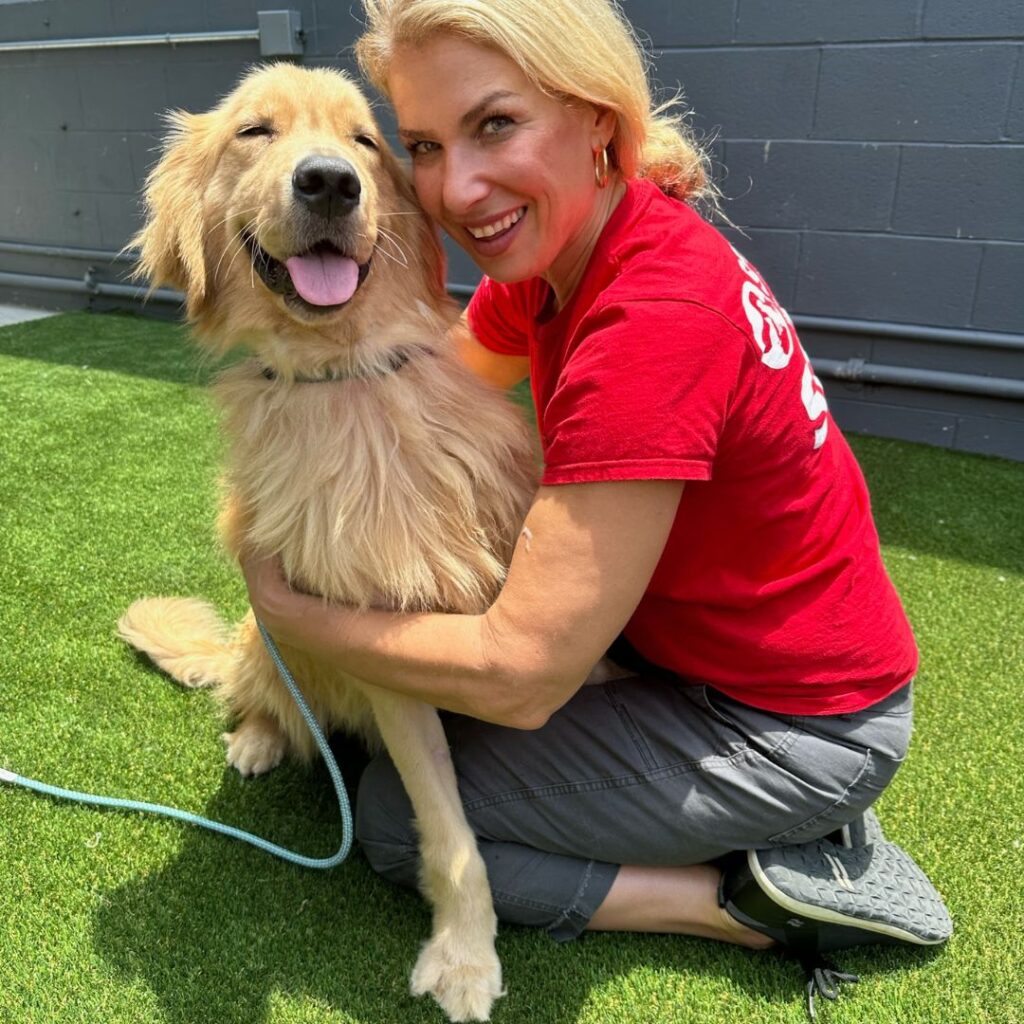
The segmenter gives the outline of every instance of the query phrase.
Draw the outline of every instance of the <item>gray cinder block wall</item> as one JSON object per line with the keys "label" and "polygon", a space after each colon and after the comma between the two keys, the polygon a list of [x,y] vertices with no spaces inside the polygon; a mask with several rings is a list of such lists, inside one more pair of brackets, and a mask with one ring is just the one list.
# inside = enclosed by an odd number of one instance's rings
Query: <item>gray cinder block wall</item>
{"label": "gray cinder block wall", "polygon": [[[705,5],[676,0],[623,0],[623,8],[655,53],[654,79],[668,91],[682,84],[694,125],[711,146],[728,216],[743,233],[726,229],[731,241],[758,265],[795,321],[843,428],[1024,459],[1024,7],[1019,0],[856,0],[721,0]],[[138,226],[138,191],[158,143],[160,111],[177,106],[195,110],[210,106],[260,54],[256,41],[171,46],[3,52],[4,42],[256,28],[259,0],[179,0],[174,5],[113,0],[0,0],[0,298],[60,308],[123,306],[125,263],[111,259]],[[347,49],[359,31],[357,0],[294,0],[305,32],[303,62],[353,67]],[[471,262],[454,250],[449,277],[463,293],[477,280]]]}
{"label": "gray cinder block wall", "polygon": [[626,0],[625,9],[655,46],[657,79],[668,89],[681,83],[696,126],[713,144],[727,214],[746,234],[726,233],[758,265],[793,316],[823,382],[834,414],[844,428],[1024,459],[1024,42],[1024,4],[1014,0],[970,4],[955,0],[732,0],[712,5]]}

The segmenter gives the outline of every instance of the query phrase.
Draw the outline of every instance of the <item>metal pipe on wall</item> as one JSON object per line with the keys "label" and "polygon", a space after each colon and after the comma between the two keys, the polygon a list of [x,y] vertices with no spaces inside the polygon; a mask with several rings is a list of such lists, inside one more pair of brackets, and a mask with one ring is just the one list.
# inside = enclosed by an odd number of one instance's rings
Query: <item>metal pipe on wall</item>
{"label": "metal pipe on wall", "polygon": [[301,24],[301,12],[290,9],[257,12],[257,29],[188,32],[12,41],[0,42],[0,53],[59,51],[86,49],[90,50],[144,46],[178,46],[182,45],[242,42],[258,42],[261,56],[295,56],[303,54],[306,36]]}
{"label": "metal pipe on wall", "polygon": [[[817,376],[849,383],[883,384],[962,393],[983,397],[1024,401],[1024,380],[869,363],[860,359],[838,360],[823,358],[811,358],[812,366]],[[185,295],[170,289],[158,289],[149,294],[144,287],[94,281],[91,271],[81,280],[67,278],[0,272],[0,286],[6,285],[37,290],[144,301],[155,301],[180,305],[184,303]],[[877,325],[867,321],[863,331],[875,332]],[[457,297],[462,293],[463,285],[448,289]],[[888,325],[910,332],[912,325]],[[1024,340],[1010,334],[1006,337],[1019,343]],[[844,321],[849,326],[860,322]]]}
{"label": "metal pipe on wall", "polygon": [[93,261],[110,263],[119,262],[133,263],[137,257],[133,250],[115,251],[20,242],[0,241],[0,252],[38,256],[86,259]]}
{"label": "metal pipe on wall", "polygon": [[[927,325],[907,324],[885,321],[869,321],[799,314],[794,314],[791,318],[798,329],[817,330],[856,335],[868,335],[885,338],[999,348],[1024,351],[1024,335],[969,329],[944,328]],[[455,297],[468,300],[475,290],[473,286],[457,284],[449,286],[449,292]]]}
{"label": "metal pipe on wall", "polygon": [[850,383],[884,384],[961,393],[1013,400],[1024,400],[1024,381],[1010,378],[986,377],[970,374],[868,363],[858,359],[844,361],[821,358],[811,358],[812,367],[818,376]]}
{"label": "metal pipe on wall", "polygon": [[[855,335],[868,335],[884,338],[1009,349],[1024,352],[1024,335],[971,329],[945,328],[928,325],[909,324],[886,321],[870,321],[799,314],[794,314],[792,318],[797,328]],[[119,251],[91,249],[0,240],[0,252],[44,256],[88,259],[94,261],[134,263],[137,258],[136,251],[129,249]],[[475,286],[453,283],[448,286],[449,293],[454,297],[465,300],[472,296]]]}
{"label": "metal pipe on wall", "polygon": [[870,334],[885,338],[955,344],[978,345],[1024,351],[1024,335],[969,329],[945,328],[927,325],[907,324],[884,321],[867,321],[799,314],[795,314],[792,318],[798,329],[809,329],[856,335]]}
{"label": "metal pipe on wall", "polygon": [[7,272],[0,272],[0,286],[18,287],[41,291],[123,298],[139,301],[154,300],[179,304],[184,303],[184,297],[181,293],[168,289],[156,289],[151,293],[144,287],[95,281],[89,273],[83,279],[65,278]]}
{"label": "metal pipe on wall", "polygon": [[47,40],[33,40],[13,42],[0,42],[0,52],[7,52],[110,48],[116,47],[154,45],[171,45],[247,41],[258,41],[261,37],[258,29],[213,32],[173,33],[110,37],[89,37]]}

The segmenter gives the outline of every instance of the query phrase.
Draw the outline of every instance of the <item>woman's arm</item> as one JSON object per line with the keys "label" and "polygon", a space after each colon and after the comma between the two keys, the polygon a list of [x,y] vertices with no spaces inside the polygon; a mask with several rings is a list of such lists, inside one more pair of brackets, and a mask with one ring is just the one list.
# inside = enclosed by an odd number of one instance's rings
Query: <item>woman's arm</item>
{"label": "woman's arm", "polygon": [[528,377],[530,369],[528,357],[504,355],[493,351],[482,344],[473,333],[469,326],[465,311],[449,331],[455,351],[460,360],[480,377],[491,385],[504,390],[512,387]]}
{"label": "woman's arm", "polygon": [[345,670],[365,681],[414,697],[436,706],[489,721],[525,729],[540,727],[577,689],[631,616],[650,580],[669,535],[684,484],[678,481],[630,481],[575,484],[541,488],[526,518],[503,589],[494,604],[482,615],[356,611],[291,591],[281,578],[276,560],[242,561],[254,611],[280,643],[344,662]]}

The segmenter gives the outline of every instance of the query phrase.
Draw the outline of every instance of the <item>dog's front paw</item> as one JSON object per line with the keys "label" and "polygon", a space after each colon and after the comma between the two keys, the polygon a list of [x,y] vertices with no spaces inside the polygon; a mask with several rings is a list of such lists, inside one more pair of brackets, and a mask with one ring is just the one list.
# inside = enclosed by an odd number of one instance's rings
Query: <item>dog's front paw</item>
{"label": "dog's front paw", "polygon": [[445,932],[431,939],[423,948],[411,975],[410,988],[414,997],[430,993],[453,1022],[489,1020],[491,1007],[495,999],[503,995],[501,964],[491,944],[485,949],[471,949]]}
{"label": "dog's front paw", "polygon": [[287,742],[277,725],[269,720],[250,718],[243,721],[235,732],[221,734],[227,748],[227,762],[234,767],[244,776],[260,775],[270,771],[280,763],[286,751]]}

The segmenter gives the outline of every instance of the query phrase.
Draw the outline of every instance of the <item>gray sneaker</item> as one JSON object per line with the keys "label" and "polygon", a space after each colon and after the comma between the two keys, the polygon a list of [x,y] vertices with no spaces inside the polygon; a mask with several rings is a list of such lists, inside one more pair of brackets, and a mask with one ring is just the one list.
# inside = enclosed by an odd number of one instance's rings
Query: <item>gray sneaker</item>
{"label": "gray sneaker", "polygon": [[858,980],[855,976],[843,974],[822,954],[834,950],[875,943],[928,946],[943,944],[952,934],[952,922],[941,898],[923,872],[903,849],[884,840],[848,847],[824,839],[809,843],[741,853],[723,872],[719,902],[736,920],[776,941],[799,960],[807,976],[808,1010],[813,1020],[815,994],[835,999],[841,982]]}

